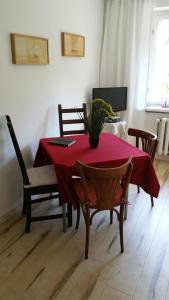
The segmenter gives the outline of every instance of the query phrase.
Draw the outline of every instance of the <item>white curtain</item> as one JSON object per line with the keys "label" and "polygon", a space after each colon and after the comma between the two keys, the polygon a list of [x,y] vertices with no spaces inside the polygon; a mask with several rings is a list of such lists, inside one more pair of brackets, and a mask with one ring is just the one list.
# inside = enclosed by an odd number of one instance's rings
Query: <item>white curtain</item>
{"label": "white curtain", "polygon": [[128,86],[128,98],[127,111],[123,115],[127,122],[128,126],[132,126],[136,128],[144,128],[144,113],[146,93],[148,70],[151,24],[153,5],[153,0],[104,0],[104,28],[102,46],[100,69],[100,87],[116,86],[114,87],[123,86]]}

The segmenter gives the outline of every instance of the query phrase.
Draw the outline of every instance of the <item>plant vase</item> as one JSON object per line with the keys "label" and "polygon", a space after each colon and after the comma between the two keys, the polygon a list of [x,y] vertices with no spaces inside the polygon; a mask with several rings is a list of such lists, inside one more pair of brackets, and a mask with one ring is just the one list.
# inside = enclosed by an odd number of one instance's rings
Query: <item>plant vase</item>
{"label": "plant vase", "polygon": [[89,136],[89,143],[91,148],[93,148],[93,149],[98,147],[99,143],[99,136],[93,137],[94,136]]}

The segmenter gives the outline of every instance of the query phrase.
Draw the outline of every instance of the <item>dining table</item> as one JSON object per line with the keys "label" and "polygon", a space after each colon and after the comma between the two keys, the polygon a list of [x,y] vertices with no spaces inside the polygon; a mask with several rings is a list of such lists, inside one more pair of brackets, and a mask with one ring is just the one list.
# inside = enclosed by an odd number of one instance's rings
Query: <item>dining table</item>
{"label": "dining table", "polygon": [[68,225],[72,226],[72,205],[75,209],[77,206],[77,200],[73,192],[71,184],[72,180],[72,176],[79,176],[78,172],[75,166],[75,162],[78,160],[85,164],[95,167],[106,168],[111,168],[119,166],[126,162],[132,156],[133,169],[130,181],[130,183],[141,187],[148,194],[156,198],[158,197],[160,186],[154,167],[149,155],[145,152],[139,149],[111,133],[101,133],[98,147],[94,149],[90,147],[88,134],[80,135],[75,135],[64,137],[66,139],[76,141],[68,147],[52,144],[50,143],[55,137],[47,138],[43,138],[40,140],[34,163],[34,167],[37,167],[49,164],[53,164],[55,168],[59,189],[60,199],[61,203],[68,203]]}

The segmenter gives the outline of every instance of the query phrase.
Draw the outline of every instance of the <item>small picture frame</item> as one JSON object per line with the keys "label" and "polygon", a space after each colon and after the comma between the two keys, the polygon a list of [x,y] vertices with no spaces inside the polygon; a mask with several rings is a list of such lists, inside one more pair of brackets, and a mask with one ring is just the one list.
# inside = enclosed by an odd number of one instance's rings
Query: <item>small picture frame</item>
{"label": "small picture frame", "polygon": [[49,64],[48,42],[48,39],[39,37],[32,36],[13,33],[10,34],[11,42],[12,58],[12,62],[13,64],[28,65],[44,65]]}
{"label": "small picture frame", "polygon": [[73,34],[71,33],[61,32],[62,51],[62,56],[77,57],[84,57],[85,55],[85,37],[80,35]]}

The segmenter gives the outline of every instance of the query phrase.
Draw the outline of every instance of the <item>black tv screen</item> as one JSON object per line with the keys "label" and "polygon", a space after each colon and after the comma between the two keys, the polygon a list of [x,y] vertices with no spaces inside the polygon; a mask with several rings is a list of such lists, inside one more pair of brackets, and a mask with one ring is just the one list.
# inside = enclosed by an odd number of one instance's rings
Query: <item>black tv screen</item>
{"label": "black tv screen", "polygon": [[113,111],[117,112],[120,111],[125,111],[127,107],[127,87],[109,87],[105,88],[93,88],[93,99],[100,98],[110,103],[112,107]]}

